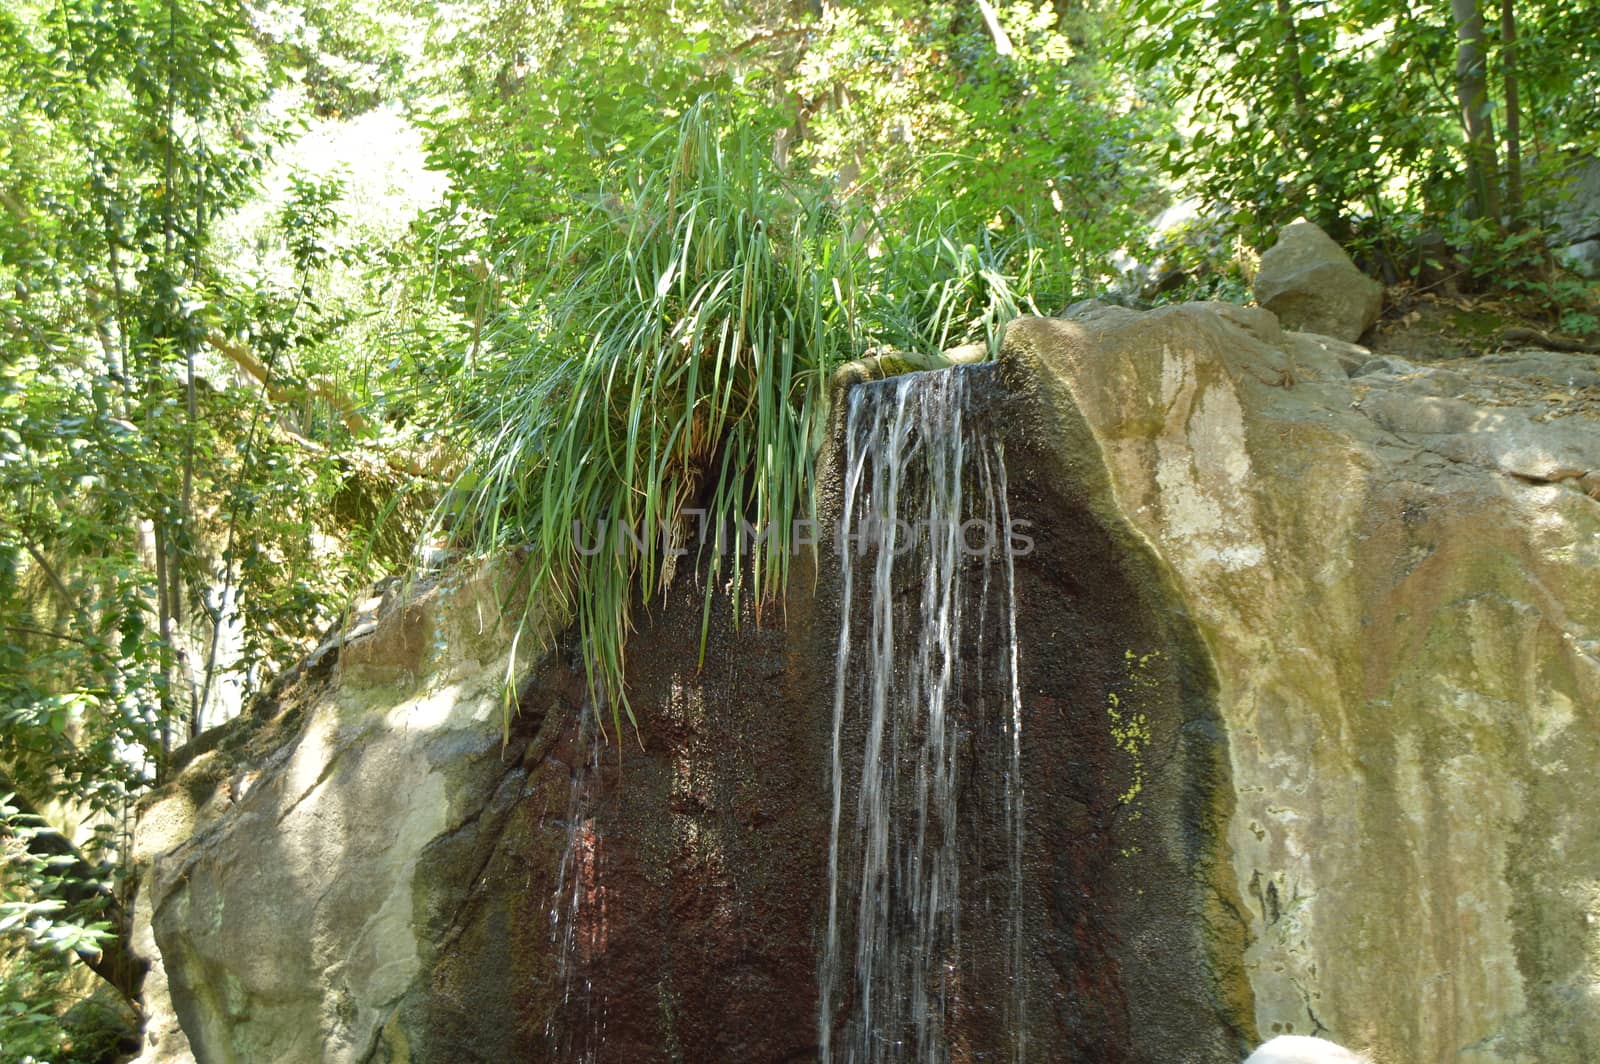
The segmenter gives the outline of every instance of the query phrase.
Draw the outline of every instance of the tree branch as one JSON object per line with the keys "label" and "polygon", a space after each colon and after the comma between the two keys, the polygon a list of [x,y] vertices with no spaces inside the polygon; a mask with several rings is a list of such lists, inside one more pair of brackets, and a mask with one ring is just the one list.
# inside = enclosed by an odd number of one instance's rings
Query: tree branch
{"label": "tree branch", "polygon": [[261,386],[269,399],[274,403],[289,404],[310,395],[320,398],[336,411],[341,420],[351,432],[364,435],[373,429],[370,420],[360,413],[351,399],[331,386],[323,383],[314,383],[302,388],[287,388],[273,382],[270,370],[245,347],[213,331],[205,338],[208,345],[231,361]]}
{"label": "tree branch", "polygon": [[976,0],[978,6],[995,46],[996,54],[1003,57],[1011,56],[1014,51],[1013,45],[999,20],[997,11],[989,0]]}
{"label": "tree branch", "polygon": [[19,634],[40,636],[70,642],[87,647],[92,646],[87,641],[81,638],[64,633],[55,632],[45,629],[29,626],[8,624],[2,627],[7,631]]}
{"label": "tree branch", "polygon": [[55,591],[70,611],[74,618],[81,622],[85,622],[85,615],[80,605],[46,557],[30,540],[24,539],[23,546],[46,576]]}

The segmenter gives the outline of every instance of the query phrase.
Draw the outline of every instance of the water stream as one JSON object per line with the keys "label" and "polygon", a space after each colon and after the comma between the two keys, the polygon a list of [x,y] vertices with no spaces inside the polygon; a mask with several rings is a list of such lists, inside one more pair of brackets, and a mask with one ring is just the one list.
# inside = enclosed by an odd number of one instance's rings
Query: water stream
{"label": "water stream", "polygon": [[828,914],[821,966],[818,1035],[821,1060],[865,1064],[948,1061],[956,1044],[965,1059],[1024,1059],[1025,1053],[1022,730],[1013,550],[1002,444],[985,430],[977,402],[993,369],[978,367],[915,374],[855,387],[849,394],[841,530],[842,602],[833,709]]}
{"label": "water stream", "polygon": [[601,742],[597,714],[593,705],[586,702],[579,712],[577,748],[582,760],[570,766],[572,782],[564,817],[559,823],[567,834],[557,881],[548,912],[551,944],[556,956],[560,1007],[546,1023],[545,1038],[550,1060],[589,1064],[597,1061],[605,1024],[604,1003],[597,998],[592,980],[592,960],[603,949],[605,892],[599,882],[600,834],[594,811],[595,793],[599,776]]}

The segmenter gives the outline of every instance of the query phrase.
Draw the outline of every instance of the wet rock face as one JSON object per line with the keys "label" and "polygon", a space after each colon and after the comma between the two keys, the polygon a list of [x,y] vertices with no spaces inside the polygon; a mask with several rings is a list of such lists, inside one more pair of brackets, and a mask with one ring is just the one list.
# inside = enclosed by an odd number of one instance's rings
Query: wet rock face
{"label": "wet rock face", "polygon": [[1031,519],[1038,549],[1018,563],[1027,819],[1026,887],[1031,907],[1028,1059],[1086,1064],[1162,1060],[1237,1062],[1254,1039],[1249,990],[1242,966],[1246,929],[1228,867],[1225,834],[1232,803],[1227,746],[1209,664],[1202,643],[1154,558],[1113,510],[1106,480],[1085,456],[1093,453],[1086,426],[1069,414],[1039,406],[1026,393],[1005,403],[1014,430],[1006,442],[1014,514]]}
{"label": "wet rock face", "polygon": [[[640,726],[592,754],[580,723],[585,688],[571,646],[552,653],[525,687],[516,724],[503,742],[496,698],[506,635],[480,635],[488,595],[470,587],[398,611],[345,655],[345,672],[309,695],[299,723],[273,751],[231,769],[238,782],[209,804],[192,835],[154,856],[147,897],[178,1020],[202,1060],[813,1060],[817,1053],[819,947],[825,916],[830,797],[829,752],[840,600],[838,558],[824,546],[815,573],[803,565],[788,603],[732,625],[725,602],[715,604],[700,666],[700,592],[685,582],[644,620],[629,647],[629,695]],[[1026,799],[1024,868],[1026,1022],[1030,1059],[1089,1062],[1239,1059],[1248,1041],[1240,925],[1220,868],[1228,796],[1225,747],[1202,648],[1171,602],[1153,560],[1116,517],[1095,467],[1064,468],[1046,436],[1064,431],[1061,418],[997,394],[985,418],[1008,438],[1015,516],[1032,522],[1038,549],[1017,562]],[[1005,842],[972,835],[963,843],[964,977],[985,986],[1006,970],[1008,941],[986,934],[982,911],[1010,884]],[[995,1001],[956,993],[948,1022],[953,1060],[1010,1040]],[[978,816],[989,799],[972,780],[960,800]],[[837,513],[837,483],[824,488],[824,523]]]}
{"label": "wet rock face", "polygon": [[[1009,515],[1033,542],[1014,557],[1016,628],[1020,638],[1021,862],[1015,872],[1007,802],[1009,683],[999,679],[1007,667],[1005,562],[974,552],[953,582],[966,585],[960,620],[946,629],[962,641],[953,702],[956,744],[954,800],[961,905],[953,944],[931,935],[907,897],[890,906],[886,951],[892,957],[905,937],[940,958],[944,971],[943,1045],[952,1060],[1018,1059],[1096,1063],[1172,1059],[1236,1062],[1248,1050],[1248,992],[1241,966],[1244,928],[1223,869],[1228,802],[1226,750],[1203,649],[1145,547],[1113,511],[1106,480],[1096,466],[1069,457],[1093,452],[1086,425],[1007,389],[991,369],[973,375],[963,413],[969,459],[998,438],[1006,458]],[[855,565],[851,636],[862,643],[850,657],[842,737],[842,937],[855,964],[861,847],[849,844],[860,828],[870,719],[862,659],[872,656],[875,551]],[[930,762],[916,714],[887,717],[902,788],[889,802],[890,882],[911,878],[895,832],[917,821],[913,787]],[[947,1059],[913,1053],[872,1055],[878,1042],[858,1040],[863,986],[859,975],[843,987],[834,1017],[833,1059]],[[914,553],[895,579],[895,633],[907,660],[917,656],[927,561]],[[899,469],[901,518],[916,522],[920,464],[914,459]],[[871,1035],[915,1046],[917,1024],[890,1026],[880,1018]],[[856,516],[877,476],[869,457]],[[1009,954],[1020,922],[1021,963]],[[1013,889],[1020,890],[1020,920],[1010,912]],[[920,851],[924,862],[943,858],[936,848]],[[983,504],[966,497],[967,512],[983,512]]]}
{"label": "wet rock face", "polygon": [[[582,685],[564,666],[546,665],[524,702],[550,722],[525,756],[515,799],[470,890],[456,902],[450,937],[396,1011],[384,1038],[421,1060],[561,1059],[799,1061],[817,1058],[818,969],[827,883],[830,722],[839,621],[839,569],[831,548],[821,550],[816,574],[799,572],[787,609],[731,625],[723,602],[713,607],[704,668],[698,668],[700,595],[683,586],[629,644],[630,694],[640,726],[587,770],[575,712]],[[1227,758],[1211,680],[1197,636],[1165,602],[1160,573],[1125,528],[1108,531],[1104,482],[1079,484],[1028,438],[1058,423],[997,395],[989,422],[1018,426],[1008,439],[1015,515],[1032,521],[1038,548],[1017,564],[1027,795],[1025,882],[1028,1059],[1102,1064],[1153,1059],[1236,1062],[1250,1044],[1248,994],[1241,967],[1244,928],[1226,875]],[[1008,888],[1005,839],[970,837],[964,841],[965,978],[988,983],[1005,968],[1008,943],[981,916]],[[948,1021],[952,1059],[981,1059],[985,1047],[1006,1043],[999,1002],[955,994]],[[960,800],[977,817],[987,796],[969,770]],[[555,883],[566,891],[555,904],[574,932],[569,946],[551,932]],[[825,498],[824,526],[836,515],[837,496]],[[843,800],[856,802],[856,760]]]}

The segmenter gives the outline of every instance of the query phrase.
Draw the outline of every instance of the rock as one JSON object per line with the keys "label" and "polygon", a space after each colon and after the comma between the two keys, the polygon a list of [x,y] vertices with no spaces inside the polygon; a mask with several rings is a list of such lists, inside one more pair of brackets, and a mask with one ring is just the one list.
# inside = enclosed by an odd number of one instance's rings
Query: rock
{"label": "rock", "polygon": [[986,361],[990,355],[989,346],[984,341],[956,346],[946,349],[941,353],[948,365],[967,365]]}
{"label": "rock", "polygon": [[1479,411],[1466,401],[1414,394],[1397,389],[1371,393],[1359,400],[1360,408],[1380,426],[1390,432],[1402,435],[1438,436],[1463,434],[1469,431],[1476,420]]}
{"label": "rock", "polygon": [[427,854],[494,815],[492,798],[517,767],[503,765],[502,685],[511,644],[497,604],[503,572],[466,579],[458,572],[452,583],[399,605],[380,620],[373,635],[347,646],[337,684],[308,681],[303,707],[287,714],[283,729],[233,766],[220,750],[192,760],[174,784],[144,803],[133,854],[144,869],[137,899],[134,943],[146,952],[152,940],[160,963],[152,971],[144,1061],[206,1060],[361,1061],[369,1059],[395,1006],[437,947],[424,902],[433,891],[464,892],[476,867],[466,860],[442,867],[428,863]]}
{"label": "rock", "polygon": [[1260,1047],[1246,1060],[1244,1064],[1368,1064],[1364,1059],[1336,1044],[1321,1038],[1291,1035],[1274,1038]]}
{"label": "rock", "polygon": [[1232,257],[1228,223],[1224,213],[1208,207],[1198,198],[1187,198],[1170,205],[1149,219],[1142,228],[1143,239],[1112,254],[1109,261],[1119,276],[1112,293],[1115,297],[1135,301],[1149,301],[1179,288],[1186,282],[1206,279],[1206,263],[1220,264]]}
{"label": "rock", "polygon": [[1249,1006],[1259,1032],[1347,1032],[1381,1061],[1574,1064],[1600,1059],[1600,999],[1595,996],[1590,930],[1600,919],[1593,869],[1600,865],[1600,829],[1574,812],[1600,802],[1600,504],[1573,481],[1538,483],[1589,464],[1600,429],[1592,415],[1537,422],[1503,378],[1467,359],[1452,365],[1485,399],[1469,402],[1417,394],[1388,374],[1279,387],[1261,381],[1273,354],[1202,307],[1180,306],[1136,316],[1075,322],[1023,320],[1011,325],[1000,361],[1016,385],[1086,419],[1117,510],[1151,545],[1204,639],[1218,684],[1230,765],[1229,867],[1249,922]]}
{"label": "rock", "polygon": [[1100,298],[1089,298],[1072,303],[1061,313],[1061,317],[1074,320],[1091,317],[1115,309],[1120,309],[1114,304]]}
{"label": "rock", "polygon": [[1600,158],[1591,157],[1580,159],[1567,167],[1559,179],[1558,204],[1552,223],[1553,234],[1549,240],[1559,261],[1586,279],[1600,277]]}
{"label": "rock", "polygon": [[1382,285],[1361,273],[1343,250],[1316,225],[1300,220],[1282,230],[1275,245],[1264,253],[1252,288],[1257,301],[1277,315],[1285,329],[1324,334],[1353,344],[1377,319],[1382,304]]}
{"label": "rock", "polygon": [[1372,352],[1367,348],[1319,334],[1296,332],[1287,332],[1286,336],[1298,367],[1311,369],[1316,377],[1326,379],[1340,379],[1355,375],[1372,360]]}
{"label": "rock", "polygon": [[1426,394],[1424,389],[1408,387],[1419,382],[1403,381],[1390,390],[1371,392],[1357,400],[1360,409],[1387,431],[1414,439],[1416,444],[1453,461],[1499,471],[1529,480],[1553,482],[1581,477],[1600,468],[1600,435],[1589,422],[1535,421],[1515,409],[1480,408],[1467,401]]}
{"label": "rock", "polygon": [[[816,1059],[818,940],[827,915],[833,677],[840,634],[838,556],[825,550],[774,620],[733,626],[726,601],[716,603],[702,644],[700,589],[683,580],[629,641],[628,686],[639,724],[591,760],[576,718],[584,681],[559,655],[534,673],[508,744],[501,737],[498,699],[508,641],[495,596],[468,585],[399,604],[303,693],[275,741],[229,764],[230,746],[190,765],[205,786],[170,786],[147,805],[141,836],[154,850],[146,897],[176,1016],[201,1061],[772,1061]],[[1025,1014],[981,1006],[951,1013],[951,1041],[986,1049],[1012,1045],[1016,1031],[1064,1064],[1167,1059],[1236,1064],[1255,1040],[1244,973],[1245,923],[1226,857],[1228,755],[1203,646],[1148,548],[1114,512],[1097,466],[1062,467],[1058,449],[1093,454],[1085,425],[1060,426],[1039,397],[1003,392],[993,365],[985,423],[1004,433],[1014,500],[1044,532],[1041,549],[1015,565],[1018,628],[1031,634],[1016,680],[1030,694],[1027,852]],[[1008,875],[990,834],[963,838],[963,971],[995,985],[1011,946],[983,917]],[[821,518],[838,516],[838,477],[825,457]],[[1142,739],[1118,738],[1109,710],[1123,706]],[[1230,342],[1257,343],[1244,327],[1206,315]],[[992,742],[977,716],[963,743]],[[846,904],[844,939],[853,941],[854,904]]]}
{"label": "rock", "polygon": [[1349,375],[1357,377],[1381,374],[1396,377],[1419,373],[1422,367],[1405,359],[1391,356],[1380,356],[1363,362]]}
{"label": "rock", "polygon": [[[1277,329],[1267,311],[1193,305],[1013,322],[999,356],[983,426],[1004,436],[1011,514],[1034,522],[1038,549],[1015,564],[1025,743],[1025,1018],[973,1007],[952,1020],[964,1046],[987,1048],[1025,1030],[1031,1055],[1071,1064],[1153,1060],[1235,1064],[1265,1035],[1332,1031],[1384,1061],[1581,1064],[1600,1058],[1600,1003],[1593,975],[1600,832],[1586,813],[1600,800],[1600,426],[1581,410],[1545,421],[1509,364],[1386,365],[1354,378],[1367,353],[1341,341]],[[585,686],[566,635],[534,639],[553,648],[525,686],[509,733],[499,714],[512,641],[498,588],[445,570],[440,587],[380,609],[372,631],[301,674],[253,737],[218,740],[142,806],[135,851],[139,951],[154,956],[145,1060],[287,1061],[609,1059],[633,1061],[814,1059],[817,1045],[817,943],[826,924],[832,684],[840,631],[838,566],[825,549],[798,573],[779,622],[715,605],[701,663],[700,592],[685,581],[638,623],[627,661],[637,728],[592,761],[578,719]],[[972,972],[993,971],[1005,946],[962,924]],[[993,897],[1005,852],[991,848],[959,889]],[[838,514],[841,473],[826,452],[819,463],[821,517]],[[1137,713],[1146,737],[1133,756],[1107,709]]]}
{"label": "rock", "polygon": [[1555,249],[1555,257],[1565,267],[1582,277],[1590,279],[1600,278],[1600,239],[1581,240]]}
{"label": "rock", "polygon": [[1484,369],[1501,375],[1526,378],[1568,388],[1600,387],[1600,361],[1591,355],[1529,350],[1484,357],[1481,361]]}

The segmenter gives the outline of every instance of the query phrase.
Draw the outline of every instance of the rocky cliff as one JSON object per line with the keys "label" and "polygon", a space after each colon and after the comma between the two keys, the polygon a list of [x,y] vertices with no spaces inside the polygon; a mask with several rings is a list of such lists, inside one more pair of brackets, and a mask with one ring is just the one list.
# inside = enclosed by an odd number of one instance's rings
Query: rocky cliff
{"label": "rocky cliff", "polygon": [[[1039,1061],[1237,1061],[1259,1034],[1324,1033],[1387,1062],[1584,1062],[1600,1056],[1600,833],[1585,815],[1600,788],[1600,435],[1590,414],[1600,389],[1593,358],[1526,351],[1420,367],[1315,334],[1285,332],[1269,311],[1197,303],[1149,312],[1082,306],[1071,320],[1022,319],[1007,334],[990,422],[1004,434],[1014,513],[1034,522],[1039,546],[1018,567],[1027,810],[1028,1044]],[[840,592],[828,550],[762,618],[717,607],[701,666],[699,592],[683,580],[630,643],[629,681],[640,730],[590,751],[577,654],[552,616],[510,656],[514,566],[402,600],[231,731],[146,806],[139,833],[141,945],[154,960],[145,1060],[804,1060],[815,1055],[817,953],[827,849],[826,752]],[[501,730],[507,672],[519,680],[519,713]],[[837,510],[838,482],[824,462],[823,517]]]}

